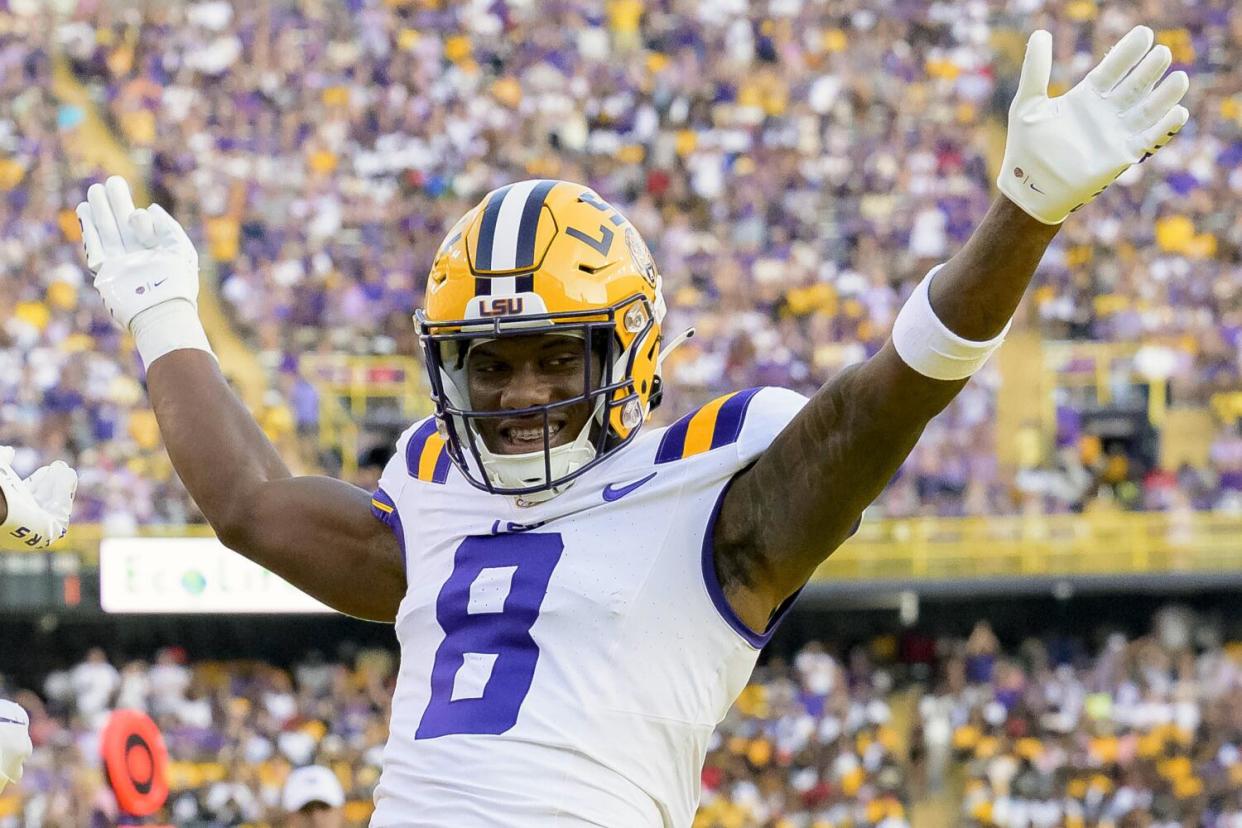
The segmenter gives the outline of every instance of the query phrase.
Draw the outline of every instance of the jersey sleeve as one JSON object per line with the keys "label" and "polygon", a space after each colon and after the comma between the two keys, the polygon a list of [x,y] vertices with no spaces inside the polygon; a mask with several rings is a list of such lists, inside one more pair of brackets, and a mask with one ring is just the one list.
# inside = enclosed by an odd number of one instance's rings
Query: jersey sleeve
{"label": "jersey sleeve", "polygon": [[700,505],[711,510],[702,532],[701,572],[704,586],[718,614],[749,646],[759,650],[766,644],[796,596],[792,596],[774,613],[765,629],[759,631],[748,628],[731,607],[717,576],[714,559],[713,532],[721,504],[735,477],[758,459],[807,402],[807,398],[797,392],[777,387],[758,387],[732,393],[717,398],[686,415],[666,429],[657,448],[654,461],[656,465],[689,463],[686,468],[695,481],[688,487]]}
{"label": "jersey sleeve", "polygon": [[806,404],[809,400],[800,393],[780,387],[764,387],[755,390],[748,401],[742,421],[736,446],[739,468],[747,467],[756,460]]}
{"label": "jersey sleeve", "polygon": [[407,455],[410,443],[420,424],[416,424],[405,431],[397,440],[394,453],[385,466],[376,489],[372,494],[370,506],[374,516],[392,529],[398,541],[404,558],[405,554],[405,537],[397,504],[410,477],[408,469]]}
{"label": "jersey sleeve", "polygon": [[729,476],[754,462],[806,402],[806,398],[796,392],[776,387],[757,387],[721,396],[687,414],[666,429],[659,443],[654,460],[656,465],[675,463],[704,455],[713,459],[705,464],[696,462],[700,474]]}
{"label": "jersey sleeve", "polygon": [[[735,477],[755,462],[770,446],[808,402],[808,398],[792,390],[776,387],[760,387],[737,392],[716,399],[682,419],[668,429],[657,454],[657,463],[664,457],[681,460],[702,453],[714,453],[720,448],[718,461],[704,467],[706,481],[715,494],[703,541],[701,559],[702,577],[711,600],[720,616],[751,647],[759,649],[766,645],[802,590],[788,597],[773,613],[764,629],[754,630],[747,626],[731,607],[717,576],[714,558],[713,532],[720,507]],[[732,445],[733,453],[726,453],[722,447],[727,444]],[[854,524],[851,534],[858,529],[859,521]]]}

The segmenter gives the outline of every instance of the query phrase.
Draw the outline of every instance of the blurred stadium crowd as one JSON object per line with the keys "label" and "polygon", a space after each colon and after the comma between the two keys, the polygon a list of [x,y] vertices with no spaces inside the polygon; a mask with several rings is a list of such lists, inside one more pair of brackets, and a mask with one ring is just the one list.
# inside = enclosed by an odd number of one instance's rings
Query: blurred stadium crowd
{"label": "blurred stadium crowd", "polygon": [[[1050,338],[1134,344],[1169,377],[1172,399],[1200,403],[1242,384],[1242,127],[1242,16],[1230,0],[1097,4],[1091,0],[969,0],[965,3],[843,0],[568,0],[172,2],[0,1],[0,443],[17,445],[19,472],[62,457],[81,471],[77,519],[114,529],[200,520],[165,457],[129,339],[113,329],[81,263],[73,206],[108,172],[82,160],[83,110],[52,95],[53,54],[61,53],[150,178],[150,191],[184,223],[217,276],[229,318],[272,375],[270,431],[305,433],[318,427],[319,399],[297,364],[302,353],[416,354],[411,315],[433,252],[453,221],[491,187],[531,175],[583,181],[622,208],[646,236],[664,275],[672,332],[695,324],[701,333],[672,359],[666,417],[721,391],[768,383],[811,391],[836,371],[876,351],[914,282],[963,242],[992,196],[990,168],[1026,32],[1041,25],[1054,31],[1058,88],[1079,78],[1107,45],[1136,22],[1149,23],[1193,77],[1192,120],[1175,141],[1068,223],[1046,256],[1021,323]],[[1242,826],[1242,653],[1236,645],[1180,638],[1166,625],[1135,641],[1114,635],[1096,646],[1049,637],[1005,651],[983,624],[967,640],[881,639],[843,654],[816,644],[761,668],[711,742],[698,828],[908,826],[914,800],[949,789],[965,791],[958,825]],[[309,660],[288,672],[261,663],[205,664],[168,649],[149,662],[112,663],[99,651],[14,698],[32,711],[37,752],[18,795],[0,796],[0,826],[88,826],[94,813],[113,814],[95,766],[94,726],[112,705],[145,708],[161,722],[174,759],[171,816],[178,825],[276,822],[279,788],[289,768],[315,760],[335,769],[349,794],[348,818],[364,822],[378,771],[394,671],[390,653],[370,651]],[[884,515],[1073,512],[1116,500],[1131,508],[1242,508],[1242,433],[1221,426],[1205,466],[1139,471],[1083,435],[1070,407],[1059,416],[1058,455],[1023,475],[997,464],[996,369],[991,365],[936,422],[876,507]]]}
{"label": "blurred stadium crowd", "polygon": [[[72,207],[105,171],[89,167],[73,144],[84,113],[51,97],[52,53],[58,50],[94,92],[109,124],[149,173],[152,193],[181,219],[215,268],[232,322],[271,372],[271,430],[314,430],[320,413],[314,387],[299,375],[298,356],[310,352],[417,353],[410,319],[431,257],[448,226],[489,188],[534,175],[584,181],[623,208],[644,233],[663,271],[673,332],[694,323],[701,333],[672,362],[668,415],[719,391],[773,383],[810,392],[836,371],[879,349],[905,296],[929,266],[963,243],[994,192],[986,157],[996,150],[1026,31],[1046,25],[1056,36],[1054,92],[1077,79],[1115,38],[1139,20],[1150,24],[1194,78],[1190,124],[1163,154],[1132,171],[1062,232],[1043,261],[1024,321],[1049,337],[1142,344],[1145,364],[1162,366],[1174,400],[1204,402],[1212,392],[1242,388],[1242,216],[1230,207],[1242,190],[1242,68],[1242,18],[1229,0],[1097,4],[1091,0],[893,1],[880,13],[862,0],[722,0],[593,0],[432,2],[280,0],[259,4],[211,0],[136,5],[67,0],[52,5],[13,1],[0,14],[0,256],[8,274],[0,287],[0,442],[19,445],[19,471],[65,456],[82,471],[78,521],[103,521],[115,528],[198,519],[163,455],[127,339],[111,329],[80,263]],[[876,509],[885,515],[1078,511],[1103,494],[1129,508],[1236,508],[1242,501],[1242,437],[1235,426],[1221,427],[1204,468],[1145,469],[1105,453],[1065,415],[1057,455],[1026,476],[997,464],[994,417],[997,371],[992,365],[937,420]]]}
{"label": "blurred stadium crowd", "polygon": [[378,779],[395,671],[395,656],[383,650],[362,651],[345,663],[311,657],[290,673],[258,662],[188,663],[184,651],[172,648],[160,651],[152,662],[132,661],[117,669],[101,650],[92,650],[80,663],[49,674],[38,694],[23,691],[10,696],[31,711],[31,731],[39,756],[28,764],[20,791],[0,796],[0,826],[80,827],[117,824],[118,806],[104,784],[99,764],[99,732],[112,708],[139,709],[147,712],[159,723],[170,755],[168,818],[177,826],[284,824],[279,795],[290,770],[315,762],[336,770],[350,799],[345,815],[350,824],[365,824],[371,812],[371,790]]}
{"label": "blurred stadium crowd", "polygon": [[[762,666],[713,737],[702,776],[703,798],[695,828],[909,827],[919,800],[948,793],[950,824],[1018,828],[1160,826],[1228,828],[1242,824],[1242,647],[1171,607],[1157,614],[1151,632],[1136,639],[1102,629],[1089,638],[1033,634],[1017,646],[1003,649],[984,621],[967,637],[879,636],[839,654],[812,642],[787,661],[777,658]],[[177,826],[279,823],[279,791],[291,768],[314,762],[334,769],[347,792],[349,824],[364,824],[380,766],[395,665],[392,653],[377,649],[309,657],[289,671],[258,662],[194,662],[180,649],[165,649],[150,662],[111,663],[101,649],[47,676],[37,694],[0,686],[0,692],[30,708],[36,750],[20,789],[0,797],[0,828],[92,825],[97,815],[116,816],[97,767],[97,724],[113,706],[148,710],[163,728],[172,759],[170,817]]]}

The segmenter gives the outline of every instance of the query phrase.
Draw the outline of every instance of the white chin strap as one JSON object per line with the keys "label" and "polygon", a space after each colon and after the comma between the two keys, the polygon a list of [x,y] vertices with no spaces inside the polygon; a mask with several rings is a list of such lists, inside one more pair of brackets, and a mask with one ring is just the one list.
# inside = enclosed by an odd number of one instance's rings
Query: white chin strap
{"label": "white chin strap", "polygon": [[[477,447],[487,478],[498,486],[505,488],[521,488],[545,484],[549,478],[545,475],[549,469],[545,464],[545,452],[541,450],[520,454],[497,454],[489,450],[481,437],[476,433]],[[572,473],[592,460],[596,454],[596,450],[590,439],[593,416],[583,427],[579,435],[573,442],[551,448],[548,452],[551,478],[555,480]],[[517,496],[521,501],[531,504],[547,501],[563,492],[571,483],[560,486]]]}

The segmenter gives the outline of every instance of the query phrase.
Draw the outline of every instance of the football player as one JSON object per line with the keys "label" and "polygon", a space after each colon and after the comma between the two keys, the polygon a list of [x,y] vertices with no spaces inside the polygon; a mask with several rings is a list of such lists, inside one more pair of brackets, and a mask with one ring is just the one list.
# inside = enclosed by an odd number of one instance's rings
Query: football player
{"label": "football player", "polygon": [[1063,220],[1131,166],[1162,146],[1187,121],[1185,73],[1166,75],[1171,53],[1138,26],[1065,96],[1048,98],[1052,38],[1041,30],[1031,37],[1010,120],[999,195],[963,250],[925,276],[896,319],[891,341],[874,357],[837,375],[809,400],[781,388],[753,388],[722,396],[660,430],[643,429],[662,392],[661,359],[675,343],[666,340],[660,275],[636,229],[594,190],[563,181],[522,181],[490,192],[450,230],[431,266],[423,308],[414,314],[436,413],[405,431],[373,494],[324,477],[294,477],[221,375],[196,312],[198,257],[184,230],[158,205],[138,210],[119,177],[93,186],[78,209],[89,266],[108,309],[135,337],[164,441],[180,477],[224,543],[343,613],[396,624],[401,663],[373,826],[690,826],[708,737],[750,675],[759,650],[815,568],[847,538],[933,418],[999,346],[1039,259]]}
{"label": "football player", "polygon": [[[0,551],[21,551],[44,550],[66,534],[77,485],[77,473],[61,460],[39,468],[23,480],[12,467],[16,452],[11,446],[0,446]],[[16,783],[22,779],[24,762],[30,757],[33,748],[29,733],[29,718],[25,710],[11,701],[0,699],[0,794],[9,783]]]}

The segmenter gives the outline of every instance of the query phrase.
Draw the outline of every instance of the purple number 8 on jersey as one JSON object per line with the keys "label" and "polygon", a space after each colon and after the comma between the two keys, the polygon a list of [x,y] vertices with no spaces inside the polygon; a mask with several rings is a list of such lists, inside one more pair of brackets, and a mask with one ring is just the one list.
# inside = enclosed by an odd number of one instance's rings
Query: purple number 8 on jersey
{"label": "purple number 8 on jersey", "polygon": [[[540,651],[529,632],[536,621],[553,572],[564,549],[560,533],[523,533],[467,537],[455,552],[454,568],[437,597],[436,617],[446,635],[435,655],[431,678],[431,697],[414,738],[426,739],[453,734],[501,734],[513,727],[531,684]],[[480,696],[454,699],[454,688],[468,656],[491,658],[491,670]],[[508,577],[510,586],[501,606],[485,606],[475,593],[476,583],[483,584],[485,570],[498,570]]]}

